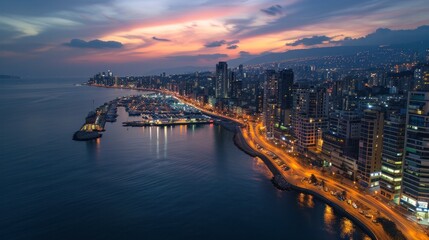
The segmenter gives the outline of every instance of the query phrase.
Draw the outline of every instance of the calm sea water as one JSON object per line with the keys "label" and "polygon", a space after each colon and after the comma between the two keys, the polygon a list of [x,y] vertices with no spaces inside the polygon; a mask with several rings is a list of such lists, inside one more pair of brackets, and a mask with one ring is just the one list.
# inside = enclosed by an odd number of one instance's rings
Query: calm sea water
{"label": "calm sea water", "polygon": [[73,132],[79,129],[86,115],[93,107],[119,96],[138,94],[134,91],[96,88],[72,85],[86,79],[28,79],[24,80],[0,80],[0,87],[0,239],[210,239],[364,239],[368,237],[348,219],[334,212],[332,208],[309,195],[277,191],[269,181],[270,175],[263,164],[245,154],[235,147],[232,140],[233,134],[217,126],[148,128],[126,128],[121,126],[121,122],[131,118],[120,108],[118,122],[106,125],[107,130],[98,142],[76,142],[71,140]]}

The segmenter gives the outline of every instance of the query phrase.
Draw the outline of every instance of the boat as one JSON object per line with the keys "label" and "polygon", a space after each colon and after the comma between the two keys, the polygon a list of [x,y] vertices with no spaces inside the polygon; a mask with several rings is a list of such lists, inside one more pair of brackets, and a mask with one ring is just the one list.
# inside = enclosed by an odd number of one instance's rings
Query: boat
{"label": "boat", "polygon": [[101,137],[103,135],[98,132],[94,131],[76,131],[73,136],[73,140],[80,141],[87,141],[96,139]]}

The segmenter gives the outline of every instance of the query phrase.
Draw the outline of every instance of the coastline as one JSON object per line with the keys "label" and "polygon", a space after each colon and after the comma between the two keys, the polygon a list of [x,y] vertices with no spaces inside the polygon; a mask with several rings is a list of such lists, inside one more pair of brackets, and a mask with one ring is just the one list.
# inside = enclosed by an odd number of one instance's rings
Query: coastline
{"label": "coastline", "polygon": [[[288,182],[293,190],[304,193],[309,194],[317,198],[330,206],[351,220],[357,225],[372,239],[376,240],[380,239],[376,235],[365,223],[351,214],[345,209],[334,202],[328,199],[322,195],[310,189],[300,187],[288,181]],[[253,157],[257,157],[261,158],[272,174],[274,175],[278,174],[283,177],[280,172],[269,158],[263,154],[251,148],[244,139],[244,138],[240,130],[236,130],[233,139],[235,145],[241,150],[247,154]]]}
{"label": "coastline", "polygon": [[[264,163],[268,168],[273,175],[279,174],[283,179],[284,177],[271,160],[261,152],[257,151],[250,147],[242,134],[240,127],[242,124],[236,120],[223,117],[216,115],[198,107],[192,104],[191,105],[197,108],[206,114],[211,116],[214,118],[222,120],[220,124],[226,130],[234,132],[233,142],[235,146],[245,153],[253,157],[258,157],[262,159]],[[351,214],[344,208],[327,198],[313,190],[307,188],[303,188],[296,185],[289,181],[286,181],[292,186],[290,187],[296,191],[312,195],[316,197],[327,204],[335,209],[342,214],[347,217],[351,220],[357,225],[372,239],[376,240],[384,238],[377,237],[375,233],[369,228],[367,224],[362,221]],[[119,89],[136,90],[138,91],[155,92],[167,94],[171,94],[162,90],[154,89],[134,88],[126,87],[110,87],[94,85],[86,85],[89,86]],[[173,95],[176,98],[182,101],[186,101],[184,100]],[[229,122],[226,125],[225,122]]]}

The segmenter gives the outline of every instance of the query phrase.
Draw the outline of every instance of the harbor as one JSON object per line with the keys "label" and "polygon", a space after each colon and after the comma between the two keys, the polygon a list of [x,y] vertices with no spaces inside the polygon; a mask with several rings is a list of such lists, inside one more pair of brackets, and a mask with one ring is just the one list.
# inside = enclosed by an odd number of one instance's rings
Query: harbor
{"label": "harbor", "polygon": [[85,141],[94,140],[98,138],[102,137],[101,132],[105,131],[105,126],[106,122],[116,122],[117,115],[117,101],[113,100],[100,106],[93,111],[89,112],[85,119],[85,122],[79,130],[75,132],[73,136],[73,140],[80,141]]}
{"label": "harbor", "polygon": [[173,126],[180,125],[190,125],[213,124],[219,122],[214,120],[210,117],[204,114],[199,110],[193,107],[183,103],[179,100],[169,95],[157,93],[149,94],[135,95],[120,97],[102,105],[93,111],[89,112],[82,127],[73,136],[73,140],[82,141],[92,140],[102,137],[101,132],[105,131],[105,126],[106,122],[117,122],[117,107],[123,107],[130,118],[140,118],[139,120],[127,121],[123,122],[121,126],[128,127]]}

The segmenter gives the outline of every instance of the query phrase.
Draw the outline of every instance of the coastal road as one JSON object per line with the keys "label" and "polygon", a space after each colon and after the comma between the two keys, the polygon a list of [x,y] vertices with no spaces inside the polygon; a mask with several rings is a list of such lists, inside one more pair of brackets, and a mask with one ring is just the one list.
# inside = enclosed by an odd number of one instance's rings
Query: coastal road
{"label": "coastal road", "polygon": [[[331,190],[340,191],[345,190],[348,197],[359,203],[360,208],[365,208],[365,210],[375,216],[383,216],[389,219],[395,223],[399,230],[409,239],[429,240],[429,236],[425,233],[417,223],[409,220],[382,202],[369,195],[358,191],[352,186],[339,183],[337,180],[329,178],[316,169],[305,167],[299,159],[291,156],[274,144],[267,140],[259,130],[262,126],[261,123],[255,125],[248,123],[246,128],[241,128],[241,133],[248,146],[257,151],[265,155],[279,171],[287,181],[299,187],[316,192],[330,201],[338,205],[358,219],[374,233],[378,239],[391,239],[379,224],[374,223],[344,201],[339,200],[328,192],[319,189],[313,185],[301,182],[302,177],[309,178],[312,173],[319,179],[324,179],[326,184]],[[170,92],[165,92],[206,113],[236,122],[243,124],[243,122],[237,119],[210,111],[205,109],[186,98],[182,97]],[[256,145],[257,144],[277,155],[279,159],[289,166],[291,170],[286,172],[278,166],[272,158],[264,152],[257,148]]]}
{"label": "coastal road", "polygon": [[333,185],[338,190],[346,190],[348,197],[356,200],[370,209],[372,213],[376,213],[378,211],[380,215],[392,220],[408,239],[418,239],[425,240],[429,238],[420,227],[417,223],[411,221],[399,214],[382,202],[369,195],[358,191],[351,186],[345,185],[325,176],[318,170],[304,167],[298,159],[289,155],[283,150],[279,148],[267,140],[263,134],[258,130],[263,125],[259,124],[255,126],[249,124],[248,131],[243,131],[243,135],[251,145],[253,142],[274,153],[282,160],[291,167],[295,175],[294,177],[280,169],[287,180],[297,184],[298,186],[313,190],[343,207],[348,212],[355,210],[354,216],[360,219],[363,223],[368,222],[366,225],[381,239],[388,239],[386,234],[382,229],[381,225],[373,223],[349,205],[344,202],[339,200],[327,192],[320,190],[316,187],[309,184],[302,186],[302,182],[296,182],[304,177],[309,178],[312,173],[319,179],[324,179],[326,184],[332,188]]}

